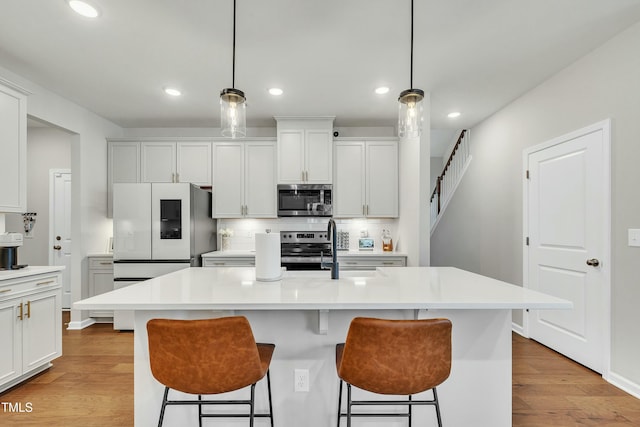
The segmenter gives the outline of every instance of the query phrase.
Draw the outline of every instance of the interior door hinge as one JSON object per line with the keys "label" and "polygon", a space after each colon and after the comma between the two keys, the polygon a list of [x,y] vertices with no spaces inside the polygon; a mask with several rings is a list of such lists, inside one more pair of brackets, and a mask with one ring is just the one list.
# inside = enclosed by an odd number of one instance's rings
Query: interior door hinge
{"label": "interior door hinge", "polygon": [[526,245],[529,246],[529,237],[526,237]]}
{"label": "interior door hinge", "polygon": [[530,179],[530,175],[529,170],[526,170],[526,179]]}

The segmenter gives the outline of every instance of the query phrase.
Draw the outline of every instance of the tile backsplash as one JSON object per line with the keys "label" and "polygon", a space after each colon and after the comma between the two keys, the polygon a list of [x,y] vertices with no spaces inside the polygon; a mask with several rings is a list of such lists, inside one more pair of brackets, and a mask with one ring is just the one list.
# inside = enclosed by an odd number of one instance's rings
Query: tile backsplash
{"label": "tile backsplash", "polygon": [[[232,230],[233,234],[229,239],[229,245],[228,250],[255,250],[255,233],[261,233],[268,229],[272,232],[289,231],[325,231],[327,228],[328,218],[278,218],[276,219],[218,219],[218,230],[225,229]],[[349,232],[349,250],[358,251],[358,239],[363,232],[375,240],[375,251],[380,251],[382,246],[381,236],[384,229],[388,230],[394,240],[394,250],[402,250],[400,246],[396,249],[397,242],[395,238],[397,234],[398,223],[397,219],[366,219],[335,219],[337,230]],[[218,249],[222,248],[220,235],[218,231]]]}

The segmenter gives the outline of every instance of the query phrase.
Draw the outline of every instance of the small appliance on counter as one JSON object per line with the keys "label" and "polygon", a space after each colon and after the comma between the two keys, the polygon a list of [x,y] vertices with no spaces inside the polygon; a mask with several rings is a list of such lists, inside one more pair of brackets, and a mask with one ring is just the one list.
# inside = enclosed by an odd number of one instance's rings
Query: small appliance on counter
{"label": "small appliance on counter", "polygon": [[23,245],[23,235],[19,233],[9,232],[0,233],[0,270],[13,270],[26,267],[28,265],[21,265],[17,264],[17,251],[18,247]]}
{"label": "small appliance on counter", "polygon": [[370,237],[369,236],[368,230],[364,230],[360,232],[360,237],[358,241],[358,250],[361,251],[373,251],[375,246],[374,239]]}

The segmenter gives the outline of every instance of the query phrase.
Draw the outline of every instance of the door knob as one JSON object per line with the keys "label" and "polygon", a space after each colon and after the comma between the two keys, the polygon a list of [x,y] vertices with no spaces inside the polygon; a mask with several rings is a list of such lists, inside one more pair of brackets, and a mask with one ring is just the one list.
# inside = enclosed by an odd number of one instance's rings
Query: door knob
{"label": "door knob", "polygon": [[54,245],[53,248],[55,250],[60,250],[63,248],[59,245]]}
{"label": "door knob", "polygon": [[595,267],[599,266],[600,263],[598,259],[592,258],[594,259],[588,259],[586,262],[587,265]]}

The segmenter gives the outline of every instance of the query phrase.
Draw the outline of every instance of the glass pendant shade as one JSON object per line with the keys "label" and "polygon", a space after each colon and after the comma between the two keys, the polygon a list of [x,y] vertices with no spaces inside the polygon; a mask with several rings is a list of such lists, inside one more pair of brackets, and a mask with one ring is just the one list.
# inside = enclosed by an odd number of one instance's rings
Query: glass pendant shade
{"label": "glass pendant shade", "polygon": [[417,89],[409,89],[402,92],[398,99],[399,105],[398,136],[402,138],[415,138],[420,137],[422,129],[423,113],[423,107],[424,91]]}
{"label": "glass pendant shade", "polygon": [[221,130],[222,137],[240,138],[246,136],[246,99],[244,93],[240,90],[232,88],[222,89],[220,96]]}

